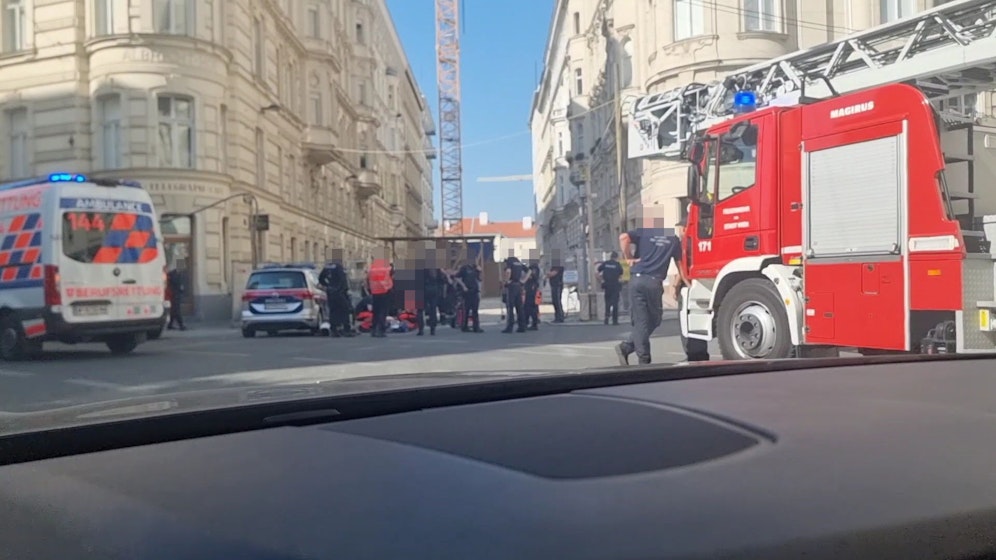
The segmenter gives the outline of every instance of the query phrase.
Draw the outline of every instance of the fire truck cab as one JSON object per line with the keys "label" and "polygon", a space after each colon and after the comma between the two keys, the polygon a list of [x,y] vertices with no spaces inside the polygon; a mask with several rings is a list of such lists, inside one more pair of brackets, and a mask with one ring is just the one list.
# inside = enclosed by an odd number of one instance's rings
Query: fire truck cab
{"label": "fire truck cab", "polygon": [[[966,225],[952,212],[940,139],[943,125],[922,91],[907,84],[891,84],[789,106],[749,110],[695,135],[687,148],[690,207],[683,266],[692,284],[684,289],[680,321],[683,335],[708,341],[717,337],[724,359],[743,359],[835,355],[841,347],[864,351],[996,351],[992,322],[994,262],[987,245],[961,232]],[[996,217],[984,226],[989,240],[996,234]]]}

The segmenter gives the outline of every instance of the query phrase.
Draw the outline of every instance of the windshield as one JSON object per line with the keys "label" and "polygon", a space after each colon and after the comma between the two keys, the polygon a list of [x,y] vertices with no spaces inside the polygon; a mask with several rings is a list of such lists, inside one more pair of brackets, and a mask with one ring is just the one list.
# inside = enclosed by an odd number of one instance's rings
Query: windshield
{"label": "windshield", "polygon": [[[780,71],[737,75],[736,61],[788,60],[779,44],[825,52],[788,14],[751,16],[707,2],[559,2],[482,2],[461,2],[458,17],[414,0],[258,0],[251,11],[227,0],[90,0],[74,2],[4,1],[0,32],[0,185],[0,436],[26,413],[35,427],[103,421],[102,405],[148,415],[179,413],[190,399],[236,407],[262,395],[279,401],[377,378],[370,390],[407,387],[436,374],[453,382],[652,365],[674,368],[691,362],[884,353],[996,350],[972,306],[992,299],[988,284],[961,269],[964,239],[938,208],[967,224],[995,209],[993,134],[955,128],[930,112],[928,93],[871,88],[791,107],[795,84]],[[807,243],[843,249],[823,268],[805,262]],[[700,181],[685,168],[688,137],[704,142]],[[842,245],[851,237],[886,252],[860,261]],[[738,56],[705,57],[706,46]],[[840,25],[807,22],[833,33]],[[770,107],[773,90],[784,107]]]}

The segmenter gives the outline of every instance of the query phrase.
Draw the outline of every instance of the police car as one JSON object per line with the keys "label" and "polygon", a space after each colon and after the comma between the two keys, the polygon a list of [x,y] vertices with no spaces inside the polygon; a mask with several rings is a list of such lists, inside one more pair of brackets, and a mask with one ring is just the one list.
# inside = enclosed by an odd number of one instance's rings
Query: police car
{"label": "police car", "polygon": [[82,175],[58,173],[41,178],[0,185],[0,359],[15,360],[40,352],[43,341],[104,342],[114,355],[129,353],[147,338],[147,333],[160,330],[166,318],[164,259],[158,222],[149,194],[134,182],[88,178]]}
{"label": "police car", "polygon": [[266,331],[268,335],[274,335],[283,330],[307,330],[314,334],[320,334],[322,324],[326,319],[327,295],[319,284],[315,264],[306,263],[285,265],[267,264],[252,272],[248,279],[242,298],[241,323],[243,337],[254,338],[256,331]]}

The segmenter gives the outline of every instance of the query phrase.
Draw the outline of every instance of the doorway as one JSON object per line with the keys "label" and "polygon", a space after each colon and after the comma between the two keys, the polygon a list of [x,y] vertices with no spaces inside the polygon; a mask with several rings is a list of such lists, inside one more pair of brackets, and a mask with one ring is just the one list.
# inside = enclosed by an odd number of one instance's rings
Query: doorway
{"label": "doorway", "polygon": [[181,273],[186,290],[181,305],[181,310],[184,317],[191,317],[195,314],[193,278],[195,278],[192,231],[193,231],[192,217],[185,215],[177,215],[163,214],[160,219],[160,225],[163,237],[163,246],[168,270],[174,266]]}

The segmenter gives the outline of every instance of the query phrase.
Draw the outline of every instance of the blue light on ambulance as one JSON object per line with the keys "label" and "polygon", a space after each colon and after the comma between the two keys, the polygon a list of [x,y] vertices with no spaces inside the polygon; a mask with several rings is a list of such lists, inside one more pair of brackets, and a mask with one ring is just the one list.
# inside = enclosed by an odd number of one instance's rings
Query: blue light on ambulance
{"label": "blue light on ambulance", "polygon": [[87,178],[83,175],[78,174],[62,173],[54,173],[49,175],[49,182],[70,182],[83,183],[87,181]]}
{"label": "blue light on ambulance", "polygon": [[757,97],[755,93],[751,91],[739,91],[734,94],[733,105],[734,111],[738,113],[743,113],[750,112],[756,109],[757,101]]}

